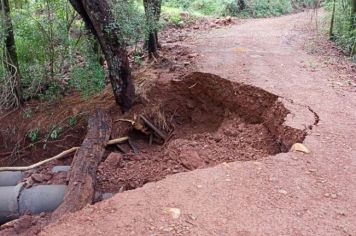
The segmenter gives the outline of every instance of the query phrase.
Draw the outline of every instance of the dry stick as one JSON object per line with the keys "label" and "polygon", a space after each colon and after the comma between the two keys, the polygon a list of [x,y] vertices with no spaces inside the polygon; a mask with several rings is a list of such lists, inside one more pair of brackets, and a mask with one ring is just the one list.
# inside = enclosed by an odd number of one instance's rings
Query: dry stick
{"label": "dry stick", "polygon": [[130,138],[128,141],[128,143],[129,145],[135,154],[138,154],[139,152],[138,148],[136,146]]}
{"label": "dry stick", "polygon": [[130,138],[128,137],[124,137],[116,139],[115,139],[108,141],[107,145],[105,146],[108,146],[118,144],[126,141]]}
{"label": "dry stick", "polygon": [[140,117],[151,129],[165,141],[166,141],[167,138],[165,134],[164,134],[156,127],[146,118],[142,115],[140,115]]}
{"label": "dry stick", "polygon": [[[0,172],[5,171],[27,171],[38,167],[55,160],[60,159],[72,153],[76,152],[79,148],[80,147],[71,147],[73,148],[64,151],[57,155],[53,157],[34,164],[26,167],[0,167]],[[124,142],[128,140],[128,137],[123,137],[121,138],[120,138],[108,141],[107,145],[106,146],[118,144]]]}
{"label": "dry stick", "polygon": [[118,144],[115,145],[119,150],[120,151],[125,154],[127,154],[127,153],[123,147]]}

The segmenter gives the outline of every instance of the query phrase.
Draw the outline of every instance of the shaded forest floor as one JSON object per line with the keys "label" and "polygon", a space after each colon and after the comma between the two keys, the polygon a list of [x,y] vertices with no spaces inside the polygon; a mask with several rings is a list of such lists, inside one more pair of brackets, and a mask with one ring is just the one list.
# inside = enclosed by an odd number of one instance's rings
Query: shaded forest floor
{"label": "shaded forest floor", "polygon": [[[192,26],[188,31],[167,32],[163,45],[165,59],[149,68],[141,68],[136,75],[141,100],[127,118],[145,110],[145,115],[162,114],[168,122],[167,129],[176,129],[176,135],[165,148],[148,146],[147,138],[137,138],[136,142],[143,153],[139,155],[129,155],[122,163],[112,158],[104,162],[99,171],[99,182],[104,191],[134,190],[117,194],[111,199],[86,208],[82,211],[65,217],[57,223],[49,226],[42,231],[41,235],[224,235],[354,235],[355,229],[356,169],[355,152],[356,108],[355,65],[347,61],[323,36],[315,34],[315,15],[312,11],[275,18],[249,20],[222,27],[207,25],[203,27]],[[46,107],[42,112],[34,113],[31,120],[15,112],[7,116],[6,120],[18,119],[20,124],[31,125],[29,121],[43,125],[51,119],[63,120],[98,107],[105,107],[116,121],[121,116],[113,101],[110,89],[87,102],[79,102],[80,96],[64,98],[59,104]],[[68,129],[68,141],[59,141],[57,152],[65,147],[79,145],[85,133],[85,123],[84,119]],[[48,151],[38,152],[44,144],[40,144],[35,151],[20,156],[18,164],[26,163],[23,158],[37,157],[26,162],[33,162],[52,154]],[[305,144],[313,151],[309,154],[288,152],[292,143],[303,141],[306,135]],[[19,220],[18,226],[2,233],[11,232],[26,233]],[[117,123],[115,136],[121,136],[125,127]],[[212,74],[195,74],[182,78],[194,70]],[[112,167],[113,163],[119,167],[109,172],[104,171]],[[166,179],[141,186],[145,183],[162,179],[167,175]],[[3,122],[1,128],[11,123]],[[6,141],[10,135],[3,138],[2,142]]]}

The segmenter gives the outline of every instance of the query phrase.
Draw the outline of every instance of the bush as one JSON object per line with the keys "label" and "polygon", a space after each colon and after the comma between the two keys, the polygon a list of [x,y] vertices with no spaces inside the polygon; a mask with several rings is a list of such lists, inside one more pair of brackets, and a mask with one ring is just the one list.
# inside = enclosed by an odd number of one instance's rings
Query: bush
{"label": "bush", "polygon": [[[43,3],[36,3],[28,4],[28,8],[20,9],[13,9],[12,18],[14,23],[16,40],[17,52],[23,84],[25,88],[25,97],[32,97],[42,93],[48,93],[47,89],[51,89],[50,94],[60,94],[60,91],[54,91],[62,86],[56,80],[61,75],[63,62],[68,54],[66,50],[69,46],[69,33],[66,28],[67,22],[63,14],[66,4],[61,1],[48,1],[47,10],[43,10]],[[47,94],[45,94],[41,97],[47,97]]]}
{"label": "bush", "polygon": [[[26,1],[21,8],[12,8],[12,18],[14,29],[18,60],[22,79],[21,82],[24,89],[24,95],[25,99],[34,98],[34,97],[46,100],[54,100],[63,95],[68,90],[73,88],[83,92],[86,97],[101,90],[105,86],[104,75],[104,71],[99,63],[98,56],[98,52],[93,50],[94,43],[88,31],[81,20],[72,19],[74,11],[68,0],[52,0],[50,1]],[[8,76],[2,65],[0,68],[0,93],[4,94],[4,88],[8,87]],[[0,29],[0,59],[2,63],[3,47],[4,31]],[[138,25],[136,21],[138,17],[132,17],[131,23]],[[133,35],[132,31],[126,31],[122,32],[128,35]],[[78,63],[78,55],[81,59]]]}
{"label": "bush", "polygon": [[187,11],[193,14],[200,15],[212,15],[216,16],[231,15],[235,15],[237,12],[237,8],[236,1],[232,0],[196,0],[192,1],[182,0],[167,0],[162,2],[165,7],[173,8],[177,8],[181,10],[182,11]]}
{"label": "bush", "polygon": [[81,91],[84,97],[88,97],[102,91],[105,86],[105,73],[102,66],[99,63],[99,59],[93,55],[84,65],[78,65],[73,67],[72,73],[72,77],[69,81],[71,87],[75,88],[76,90]]}
{"label": "bush", "polygon": [[[345,53],[349,54],[353,52],[355,54],[356,34],[356,15],[351,13],[351,1],[341,0],[343,1],[336,1],[335,13],[334,20],[333,34],[331,38],[343,49]],[[327,21],[330,22],[332,12],[333,2],[332,0],[329,0],[324,3],[324,7],[326,8],[328,12]]]}
{"label": "bush", "polygon": [[[170,7],[174,7],[182,10],[183,11],[188,11],[199,12],[200,14],[214,16],[225,16],[229,15],[231,16],[244,15],[242,16],[250,15],[256,17],[263,17],[268,16],[279,15],[287,13],[292,11],[293,7],[292,6],[291,0],[245,0],[245,9],[239,10],[237,0],[196,0],[192,1],[180,0],[166,0],[163,5]],[[313,0],[306,0],[311,1]]]}
{"label": "bush", "polygon": [[292,5],[290,0],[252,0],[248,2],[247,1],[247,6],[246,11],[247,11],[254,17],[255,17],[277,16],[291,12],[293,9]]}
{"label": "bush", "polygon": [[124,42],[130,45],[134,45],[143,40],[144,40],[146,31],[146,24],[144,10],[142,4],[132,0],[116,0],[114,5],[113,12],[115,16],[116,20],[115,24],[119,25],[121,35]]}

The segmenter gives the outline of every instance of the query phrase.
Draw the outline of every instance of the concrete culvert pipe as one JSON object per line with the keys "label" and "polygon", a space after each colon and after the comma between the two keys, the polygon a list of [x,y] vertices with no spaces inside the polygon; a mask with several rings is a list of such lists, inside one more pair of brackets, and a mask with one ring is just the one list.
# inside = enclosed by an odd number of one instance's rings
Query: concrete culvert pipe
{"label": "concrete culvert pipe", "polygon": [[[22,180],[24,176],[24,172],[20,171],[0,171],[0,187],[5,186],[15,186]],[[52,173],[67,172],[70,170],[71,166],[54,166],[52,169]]]}
{"label": "concrete culvert pipe", "polygon": [[70,171],[71,167],[72,166],[54,166],[52,169],[52,173],[66,172]]}
{"label": "concrete culvert pipe", "polygon": [[17,218],[27,213],[32,214],[38,214],[42,212],[51,212],[55,210],[63,201],[67,185],[40,185],[27,189],[23,189],[23,183],[16,186],[0,187],[0,225]]}
{"label": "concrete culvert pipe", "polygon": [[[33,215],[42,213],[43,212],[53,212],[63,201],[64,197],[67,187],[66,185],[40,185],[32,187],[27,189],[23,188],[23,184],[19,184],[15,186],[0,187],[0,225],[6,223],[10,221],[18,218],[23,215],[28,213]],[[114,195],[111,193],[103,193],[105,194],[96,193],[96,196],[100,196],[100,200],[108,199]]]}
{"label": "concrete culvert pipe", "polygon": [[20,184],[16,186],[0,187],[0,225],[7,222],[18,218],[19,216],[19,210],[18,199],[23,186],[24,185]]}
{"label": "concrete culvert pipe", "polygon": [[28,189],[24,189],[20,194],[19,201],[19,211],[20,215],[28,213],[34,214],[38,214],[42,212],[51,212],[55,210],[63,201],[67,185],[39,185]]}
{"label": "concrete culvert pipe", "polygon": [[0,172],[0,187],[3,186],[16,186],[18,182],[20,182],[24,176],[24,173],[20,171],[3,171],[5,172]]}

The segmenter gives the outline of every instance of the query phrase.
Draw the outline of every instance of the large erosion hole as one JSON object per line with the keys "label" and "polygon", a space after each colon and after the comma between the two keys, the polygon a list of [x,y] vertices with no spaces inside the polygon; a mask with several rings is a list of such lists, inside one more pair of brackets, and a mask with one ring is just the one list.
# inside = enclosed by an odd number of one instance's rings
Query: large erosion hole
{"label": "large erosion hole", "polygon": [[303,141],[306,135],[304,131],[284,125],[285,118],[289,112],[277,96],[256,87],[229,81],[214,75],[201,73],[194,73],[179,81],[159,82],[145,92],[145,102],[135,106],[131,112],[120,118],[132,119],[134,115],[144,114],[155,122],[157,126],[166,131],[174,130],[172,139],[163,146],[155,145],[149,145],[148,138],[133,132],[128,125],[123,122],[116,122],[114,127],[113,136],[121,136],[129,134],[140,151],[139,154],[128,153],[130,154],[112,155],[101,164],[98,171],[98,191],[105,192],[116,192],[133,189],[142,186],[146,183],[163,179],[165,176],[181,172],[189,171],[199,168],[211,167],[224,162],[255,160],[267,156],[287,151],[293,143]]}

